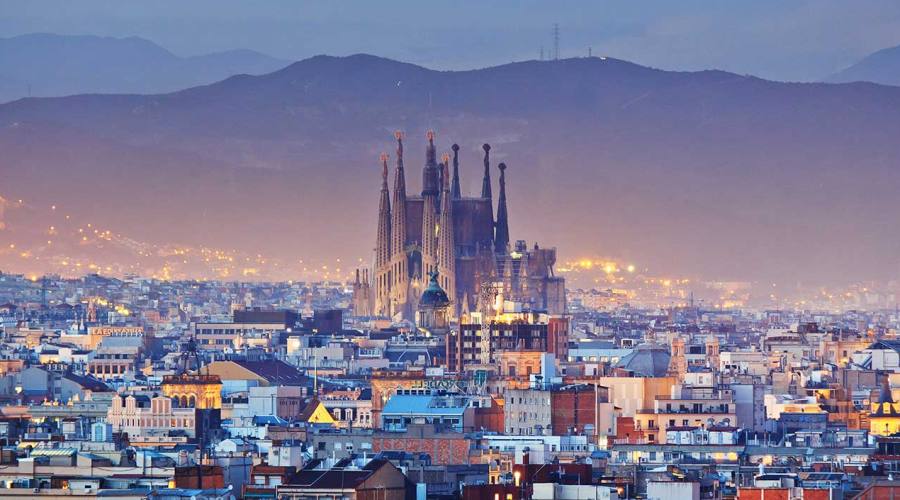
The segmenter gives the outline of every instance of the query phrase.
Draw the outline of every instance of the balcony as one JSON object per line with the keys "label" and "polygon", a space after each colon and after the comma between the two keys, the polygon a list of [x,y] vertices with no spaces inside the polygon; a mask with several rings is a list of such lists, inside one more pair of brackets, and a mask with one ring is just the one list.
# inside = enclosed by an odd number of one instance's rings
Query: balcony
{"label": "balcony", "polygon": [[[688,407],[670,408],[660,407],[654,412],[657,414],[699,414],[722,415],[727,415],[734,414],[734,409],[730,405],[718,407]],[[650,413],[655,413],[651,411],[647,411]]]}
{"label": "balcony", "polygon": [[161,383],[165,384],[220,384],[221,382],[219,375],[211,375],[191,374],[185,373],[178,375],[165,375]]}
{"label": "balcony", "polygon": [[644,438],[620,438],[612,440],[612,445],[654,445],[659,444],[657,441]]}

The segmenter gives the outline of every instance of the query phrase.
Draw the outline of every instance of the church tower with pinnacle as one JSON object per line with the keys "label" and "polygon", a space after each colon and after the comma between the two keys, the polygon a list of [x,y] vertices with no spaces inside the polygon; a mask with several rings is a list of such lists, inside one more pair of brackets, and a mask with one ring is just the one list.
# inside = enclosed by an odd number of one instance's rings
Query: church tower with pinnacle
{"label": "church tower with pinnacle", "polygon": [[440,176],[437,165],[433,131],[428,131],[427,136],[428,143],[426,151],[426,162],[423,170],[422,205],[421,256],[421,273],[416,276],[421,279],[428,276],[437,271],[437,242],[439,198],[440,192],[438,183]]}
{"label": "church tower with pinnacle", "polygon": [[443,159],[442,167],[444,183],[440,200],[440,218],[437,231],[438,235],[437,261],[438,271],[438,280],[441,287],[450,297],[455,297],[455,248],[454,239],[453,200],[450,187],[448,164],[449,157],[445,155]]}
{"label": "church tower with pinnacle", "polygon": [[381,154],[382,180],[380,195],[376,246],[375,269],[375,291],[376,289],[374,312],[376,316],[388,316],[390,312],[390,285],[391,275],[390,271],[391,257],[391,227],[392,223],[390,197],[388,186],[388,156],[385,152]]}
{"label": "church tower with pinnacle", "polygon": [[389,317],[408,312],[407,303],[410,282],[409,278],[408,261],[406,253],[407,221],[407,205],[405,176],[403,160],[403,137],[402,132],[398,131],[394,134],[397,141],[397,156],[394,185],[393,204],[391,215],[391,254],[389,268],[391,279],[389,284],[390,298]]}

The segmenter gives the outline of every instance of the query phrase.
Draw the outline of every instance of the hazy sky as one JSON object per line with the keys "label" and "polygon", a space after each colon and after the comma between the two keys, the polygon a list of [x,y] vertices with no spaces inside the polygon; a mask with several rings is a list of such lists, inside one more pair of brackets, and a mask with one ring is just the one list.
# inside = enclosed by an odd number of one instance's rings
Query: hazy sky
{"label": "hazy sky", "polygon": [[900,2],[893,0],[684,0],[512,1],[457,0],[452,2],[404,1],[294,1],[174,0],[134,1],[128,0],[0,0],[0,37],[33,32],[146,37],[182,56],[236,48],[249,48],[287,59],[299,59],[322,53],[337,55],[366,52],[439,68],[471,68],[537,57],[542,45],[549,54],[552,46],[551,25],[559,22],[561,56],[586,55],[589,45],[596,55],[609,55],[664,69],[698,69],[715,68],[785,80],[817,79],[843,68],[875,50],[900,44]]}

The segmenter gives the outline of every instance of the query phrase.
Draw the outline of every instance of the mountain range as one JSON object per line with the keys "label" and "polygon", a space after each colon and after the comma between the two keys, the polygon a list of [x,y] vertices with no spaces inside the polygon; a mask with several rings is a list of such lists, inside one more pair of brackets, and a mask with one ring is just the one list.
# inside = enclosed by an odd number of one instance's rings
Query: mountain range
{"label": "mountain range", "polygon": [[888,85],[900,86],[900,46],[896,46],[877,51],[867,56],[858,62],[839,72],[823,80],[831,83],[843,83],[864,81]]}
{"label": "mountain range", "polygon": [[290,63],[254,51],[242,49],[190,57],[180,57],[146,39],[136,37],[118,38],[83,35],[63,35],[38,33],[0,39],[0,102],[31,96],[53,97],[86,93],[163,93],[214,82],[236,74],[264,74],[283,67]]}
{"label": "mountain range", "polygon": [[[260,76],[239,75],[216,83],[160,95],[81,95],[57,98],[31,98],[0,105],[0,197],[26,200],[25,206],[59,206],[68,213],[150,241],[213,245],[295,261],[319,258],[372,259],[380,175],[379,152],[394,153],[393,130],[407,131],[406,182],[413,193],[419,187],[426,129],[436,130],[439,153],[460,144],[462,186],[471,195],[481,186],[481,144],[491,142],[493,163],[506,162],[512,237],[558,247],[562,260],[592,255],[616,256],[656,273],[680,273],[705,279],[829,285],[854,280],[894,280],[900,270],[900,231],[896,231],[900,186],[900,88],[870,84],[780,83],[718,71],[666,72],[607,57],[522,62],[469,71],[443,72],[368,55],[344,57],[317,56]],[[7,211],[7,226],[0,236],[9,240],[36,225]],[[14,270],[17,262],[0,256],[0,267]]]}

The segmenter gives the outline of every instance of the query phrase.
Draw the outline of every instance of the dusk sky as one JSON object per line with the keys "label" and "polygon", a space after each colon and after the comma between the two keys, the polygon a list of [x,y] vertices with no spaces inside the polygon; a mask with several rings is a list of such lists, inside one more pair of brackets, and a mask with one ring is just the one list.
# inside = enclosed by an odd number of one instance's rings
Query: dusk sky
{"label": "dusk sky", "polygon": [[714,68],[780,80],[818,80],[852,64],[871,52],[900,44],[900,3],[889,0],[822,0],[725,2],[704,0],[671,0],[574,2],[501,1],[488,3],[468,0],[436,3],[415,1],[383,3],[367,1],[327,2],[270,1],[254,3],[216,0],[143,2],[114,0],[56,1],[0,1],[0,36],[6,37],[35,32],[145,37],[182,56],[239,48],[254,49],[280,58],[296,60],[319,54],[343,55],[366,52],[441,69],[467,69],[538,57],[542,45],[549,55],[552,45],[552,23],[560,24],[562,57],[586,55],[590,46],[597,55],[608,55],[663,69],[692,70]]}

